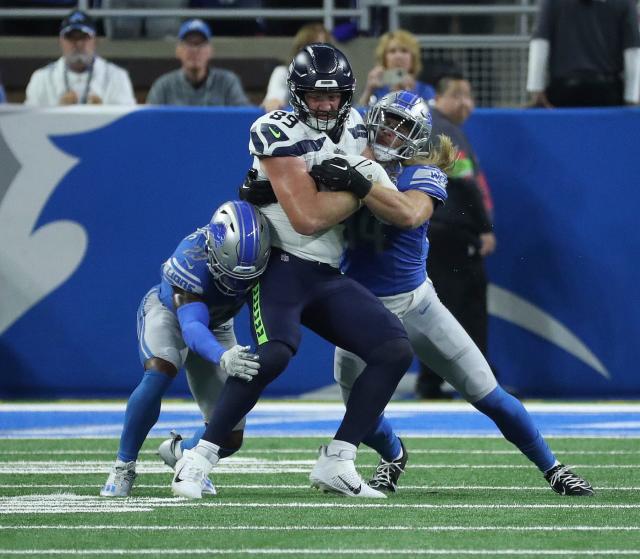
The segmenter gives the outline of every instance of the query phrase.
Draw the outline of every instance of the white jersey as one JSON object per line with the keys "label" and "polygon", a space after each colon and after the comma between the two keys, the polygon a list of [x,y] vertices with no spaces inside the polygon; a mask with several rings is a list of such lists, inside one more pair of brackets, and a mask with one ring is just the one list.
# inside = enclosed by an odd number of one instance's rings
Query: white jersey
{"label": "white jersey", "polygon": [[135,105],[136,101],[129,75],[126,70],[96,55],[92,69],[79,73],[68,70],[63,57],[36,71],[32,75],[26,90],[25,105],[40,107],[54,107],[60,105],[60,99],[67,90],[73,90],[76,94],[81,103],[86,103],[89,95],[97,95],[105,105]]}
{"label": "white jersey", "polygon": [[[252,126],[249,146],[250,152],[254,157],[253,167],[258,170],[258,179],[267,178],[260,164],[260,157],[298,156],[304,159],[308,170],[325,160],[339,154],[361,154],[367,146],[367,133],[362,119],[358,112],[352,108],[349,116],[343,127],[343,131],[338,141],[334,143],[325,132],[315,130],[299,121],[292,112],[273,111],[256,120]],[[340,224],[313,235],[303,235],[295,231],[281,205],[275,203],[260,208],[270,224],[272,244],[302,259],[323,262],[338,268],[345,246],[344,226]]]}

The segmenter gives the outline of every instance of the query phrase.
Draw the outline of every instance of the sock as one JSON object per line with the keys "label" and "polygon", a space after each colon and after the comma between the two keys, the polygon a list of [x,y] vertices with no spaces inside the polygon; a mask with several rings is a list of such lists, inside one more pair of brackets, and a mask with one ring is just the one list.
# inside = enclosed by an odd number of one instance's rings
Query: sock
{"label": "sock", "polygon": [[498,385],[492,392],[477,402],[473,403],[474,407],[493,420],[507,440],[513,444],[543,472],[548,471],[556,463],[556,458],[539,432],[529,414],[520,401],[506,392]]}
{"label": "sock", "polygon": [[193,449],[198,443],[202,437],[206,429],[206,424],[198,428],[194,433],[191,438],[187,439],[183,439],[179,444],[182,451],[187,450]]}
{"label": "sock", "polygon": [[219,446],[204,440],[201,440],[198,444],[192,451],[205,457],[211,464],[215,465],[219,460],[219,452],[220,448]]}
{"label": "sock", "polygon": [[354,445],[345,441],[333,439],[327,446],[327,455],[334,455],[339,456],[346,459],[355,460],[356,450],[357,452],[357,447]]}
{"label": "sock", "polygon": [[377,452],[385,461],[390,462],[400,457],[402,453],[402,449],[400,441],[393,431],[393,429],[389,421],[385,417],[383,413],[378,419],[375,426],[361,442]]}
{"label": "sock", "polygon": [[357,446],[372,429],[378,418],[382,413],[402,377],[413,361],[413,352],[407,338],[397,338],[387,341],[373,350],[367,358],[367,365],[352,386],[350,396],[347,402],[345,416],[335,436],[336,439],[348,442]]}
{"label": "sock", "polygon": [[124,423],[117,458],[125,462],[137,460],[139,451],[150,430],[157,421],[160,413],[162,397],[172,382],[172,378],[160,372],[150,370],[145,372],[141,381],[129,398],[126,409]]}

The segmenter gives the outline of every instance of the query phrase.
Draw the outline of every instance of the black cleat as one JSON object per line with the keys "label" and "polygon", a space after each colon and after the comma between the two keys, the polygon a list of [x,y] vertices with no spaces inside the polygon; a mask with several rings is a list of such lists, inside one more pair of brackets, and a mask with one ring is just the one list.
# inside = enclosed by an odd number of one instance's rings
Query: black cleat
{"label": "black cleat", "polygon": [[405,468],[408,458],[408,453],[401,439],[399,438],[402,450],[402,455],[399,459],[388,462],[381,457],[380,461],[372,478],[368,483],[371,488],[385,492],[396,492],[399,476],[404,473]]}
{"label": "black cleat", "polygon": [[573,472],[566,465],[560,464],[547,471],[544,475],[552,490],[561,495],[570,496],[590,496],[594,495],[594,491],[590,483]]}

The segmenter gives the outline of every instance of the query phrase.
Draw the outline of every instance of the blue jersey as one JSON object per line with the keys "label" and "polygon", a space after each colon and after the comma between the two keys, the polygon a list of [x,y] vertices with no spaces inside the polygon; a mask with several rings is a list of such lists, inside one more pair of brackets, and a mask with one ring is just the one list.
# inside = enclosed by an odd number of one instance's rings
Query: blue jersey
{"label": "blue jersey", "polygon": [[159,299],[164,305],[175,313],[176,311],[173,301],[173,285],[187,292],[200,296],[209,309],[210,320],[209,327],[214,328],[222,324],[235,316],[245,302],[245,295],[229,296],[219,291],[207,266],[207,253],[205,247],[205,235],[203,230],[199,229],[182,240],[170,258],[161,266],[161,282],[159,288]]}
{"label": "blue jersey", "polygon": [[[363,208],[347,221],[348,247],[343,257],[342,268],[345,274],[356,280],[378,296],[389,296],[412,291],[426,280],[426,261],[429,247],[427,238],[428,220],[418,228],[408,230],[382,224],[368,209]],[[417,165],[403,168],[397,180],[398,191],[418,190],[442,202],[446,200],[447,176],[440,169],[434,166]]]}

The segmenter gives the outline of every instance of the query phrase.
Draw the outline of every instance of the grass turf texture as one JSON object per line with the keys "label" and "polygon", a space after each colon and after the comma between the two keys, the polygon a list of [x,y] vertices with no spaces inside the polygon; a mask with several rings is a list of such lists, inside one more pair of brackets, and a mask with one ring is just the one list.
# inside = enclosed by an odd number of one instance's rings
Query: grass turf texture
{"label": "grass turf texture", "polygon": [[[115,455],[116,439],[6,440],[0,442],[0,557],[20,555],[39,556],[189,556],[184,550],[192,547],[199,556],[247,557],[251,555],[282,556],[413,556],[588,557],[640,556],[640,497],[638,471],[640,440],[551,438],[551,444],[562,461],[571,464],[595,486],[598,495],[591,498],[567,498],[553,494],[537,469],[501,438],[433,438],[404,440],[411,456],[406,473],[401,479],[401,490],[386,501],[342,498],[323,494],[309,488],[308,476],[316,457],[316,449],[324,438],[249,438],[238,457],[227,461],[213,476],[220,495],[197,502],[173,498],[170,492],[171,473],[154,454],[161,439],[147,440],[140,458],[139,475],[131,499],[102,499],[97,496]],[[362,448],[356,462],[365,479],[373,472],[378,457]]]}

